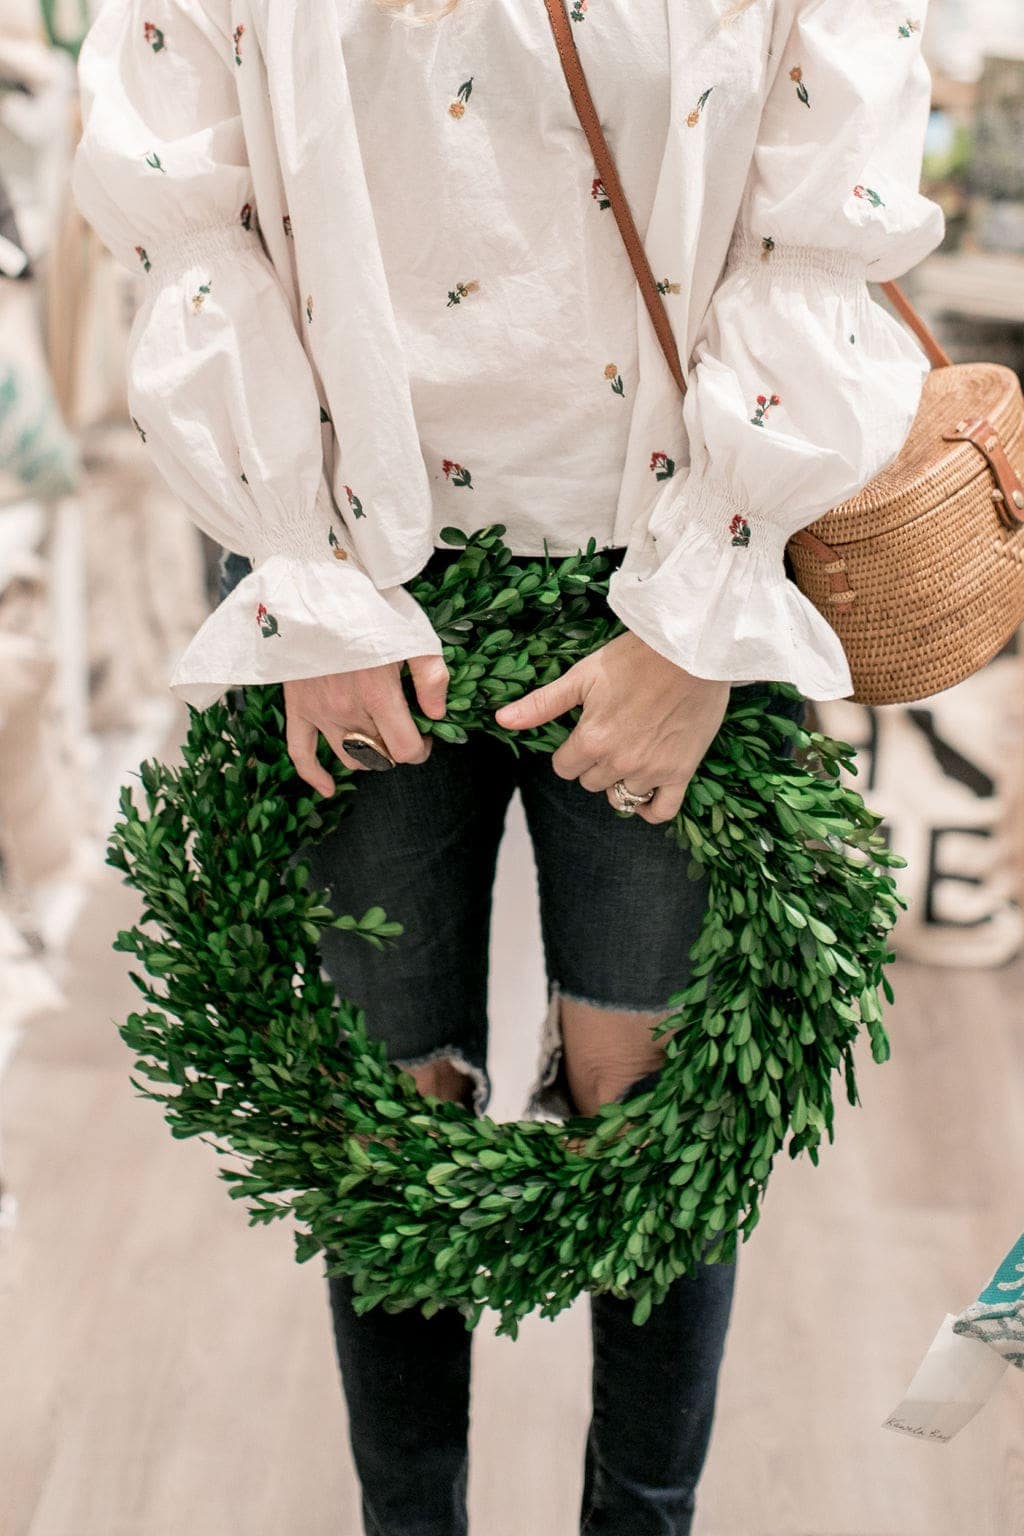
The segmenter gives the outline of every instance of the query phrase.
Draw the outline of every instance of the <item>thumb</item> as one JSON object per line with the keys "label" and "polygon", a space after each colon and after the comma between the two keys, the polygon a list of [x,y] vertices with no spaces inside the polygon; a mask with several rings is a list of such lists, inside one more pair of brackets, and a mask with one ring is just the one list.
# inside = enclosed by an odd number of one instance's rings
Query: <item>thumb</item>
{"label": "thumb", "polygon": [[449,670],[442,657],[435,654],[426,654],[407,659],[417,698],[422,711],[431,718],[440,719],[446,714]]}
{"label": "thumb", "polygon": [[582,679],[576,666],[572,666],[558,678],[528,693],[517,701],[501,707],[495,714],[496,723],[504,727],[518,729],[533,727],[554,719],[575,705],[583,702]]}

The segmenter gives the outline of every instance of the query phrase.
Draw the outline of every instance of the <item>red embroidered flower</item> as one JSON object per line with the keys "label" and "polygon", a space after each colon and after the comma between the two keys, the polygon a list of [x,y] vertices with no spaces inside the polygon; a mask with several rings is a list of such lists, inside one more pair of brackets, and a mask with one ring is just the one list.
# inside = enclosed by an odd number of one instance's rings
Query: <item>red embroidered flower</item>
{"label": "red embroidered flower", "polygon": [[674,475],[675,465],[673,460],[663,451],[653,451],[649,468],[654,473],[657,480],[666,480]]}
{"label": "red embroidered flower", "polygon": [[347,484],[344,488],[346,496],[353,514],[357,519],[366,516],[360,499]]}
{"label": "red embroidered flower", "polygon": [[737,513],[731,520],[729,527],[732,546],[747,547],[750,541],[750,528],[745,518]]}
{"label": "red embroidered flower", "polygon": [[750,419],[753,425],[764,427],[766,414],[772,407],[781,404],[781,398],[778,394],[774,393],[769,398],[763,394],[756,396],[756,408],[755,415]]}
{"label": "red embroidered flower", "polygon": [[442,470],[445,476],[453,486],[462,487],[473,489],[471,472],[459,463],[446,459],[442,463]]}
{"label": "red embroidered flower", "polygon": [[611,205],[602,177],[595,177],[592,183],[591,194],[592,198],[597,202],[599,207],[603,209],[608,209]]}
{"label": "red embroidered flower", "polygon": [[278,622],[275,616],[271,614],[265,604],[261,603],[257,605],[256,616],[256,621],[264,638],[270,638],[280,634]]}

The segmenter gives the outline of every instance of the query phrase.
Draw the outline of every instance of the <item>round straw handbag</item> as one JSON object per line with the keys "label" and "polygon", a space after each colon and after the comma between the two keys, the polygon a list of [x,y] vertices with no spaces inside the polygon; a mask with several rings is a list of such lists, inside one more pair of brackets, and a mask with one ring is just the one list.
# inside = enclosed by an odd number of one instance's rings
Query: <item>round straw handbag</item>
{"label": "round straw handbag", "polygon": [[[925,380],[919,411],[899,455],[856,496],[837,506],[788,542],[795,582],[824,615],[842,640],[854,682],[853,699],[870,704],[909,702],[937,693],[974,673],[1004,646],[1024,618],[1024,399],[1016,374],[996,364],[953,365],[913,314],[933,366]],[[910,306],[895,284],[881,286],[904,315]]]}
{"label": "round straw handbag", "polygon": [[[873,704],[911,702],[950,687],[979,669],[1006,644],[1024,618],[1024,395],[1014,372],[996,364],[954,365],[898,286],[890,282],[880,286],[921,342],[931,362],[916,419],[898,456],[856,496],[836,507],[788,540],[787,553],[796,584],[829,621],[846,650],[858,702]],[[545,0],[563,71],[656,332],[677,385],[684,394],[686,385],[669,319],[629,209],[586,82],[563,0]]]}

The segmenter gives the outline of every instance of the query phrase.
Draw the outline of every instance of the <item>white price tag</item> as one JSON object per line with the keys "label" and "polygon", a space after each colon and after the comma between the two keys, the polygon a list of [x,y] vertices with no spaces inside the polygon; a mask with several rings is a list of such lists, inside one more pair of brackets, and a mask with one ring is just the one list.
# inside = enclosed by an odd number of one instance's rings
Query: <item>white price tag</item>
{"label": "white price tag", "polygon": [[955,1316],[949,1313],[945,1319],[913,1379],[903,1400],[884,1422],[883,1427],[923,1440],[944,1443],[954,1438],[988,1401],[1007,1367],[1007,1362],[983,1342],[952,1333]]}

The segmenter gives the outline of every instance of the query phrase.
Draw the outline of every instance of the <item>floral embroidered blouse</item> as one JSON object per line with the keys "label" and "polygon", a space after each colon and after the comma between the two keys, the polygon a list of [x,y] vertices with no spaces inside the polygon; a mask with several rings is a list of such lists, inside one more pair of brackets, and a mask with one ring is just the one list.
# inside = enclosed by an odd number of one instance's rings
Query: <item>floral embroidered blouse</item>
{"label": "floral embroidered blouse", "polygon": [[128,408],[158,468],[213,539],[252,558],[254,570],[205,622],[178,665],[171,686],[201,708],[230,686],[337,672],[443,650],[425,614],[404,586],[424,567],[445,528],[503,523],[513,552],[569,554],[589,538],[626,550],[608,591],[613,611],[649,645],[698,676],[736,681],[786,679],[816,700],[847,696],[852,682],[838,636],[785,575],[787,537],[860,489],[897,455],[915,415],[927,362],[916,340],[871,296],[867,282],[898,277],[942,240],[942,210],[918,191],[931,81],[919,47],[926,0],[794,0],[756,0],[732,18],[730,0],[572,0],[570,11],[595,100],[668,311],[690,386],[684,402],[665,364],[564,82],[542,0],[465,0],[443,20],[417,27],[365,0],[106,0],[80,56],[85,131],[73,167],[76,202],[110,248],[145,281],[129,345]]}

